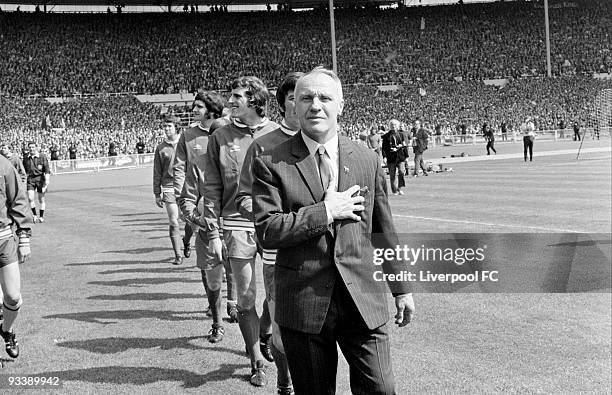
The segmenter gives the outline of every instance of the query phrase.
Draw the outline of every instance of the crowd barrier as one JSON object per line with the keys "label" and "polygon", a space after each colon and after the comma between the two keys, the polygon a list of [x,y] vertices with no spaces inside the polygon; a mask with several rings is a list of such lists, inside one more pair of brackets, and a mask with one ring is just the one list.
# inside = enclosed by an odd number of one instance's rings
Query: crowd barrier
{"label": "crowd barrier", "polygon": [[65,160],[60,160],[50,161],[51,174],[65,174],[85,172],[96,172],[119,169],[124,169],[142,167],[148,167],[153,166],[154,154],[143,154],[121,155],[116,156],[87,159]]}
{"label": "crowd barrier", "polygon": [[[112,157],[104,157],[87,159],[65,160],[50,161],[51,171],[54,174],[65,174],[85,172],[96,172],[119,169],[123,169],[143,167],[152,167],[155,154],[149,153],[143,154],[120,155]],[[454,134],[450,135],[434,135],[430,136],[430,142],[432,146],[445,145],[443,146],[462,145],[471,145],[484,143],[485,141],[482,134]],[[574,132],[570,129],[560,130],[541,130],[536,132],[536,138],[541,141],[547,141],[569,140],[574,138]],[[522,143],[522,133],[508,132],[505,138],[500,134],[496,135],[496,142]],[[596,134],[592,128],[581,129],[580,133],[583,138],[592,139],[598,138]],[[604,128],[604,132],[600,132],[600,137],[610,137],[610,128]]]}
{"label": "crowd barrier", "polygon": [[[459,145],[472,145],[486,142],[481,132],[477,134],[447,134],[439,135],[431,134],[429,141],[433,146],[446,145],[444,146]],[[536,131],[536,138],[541,141],[551,141],[570,140],[574,139],[574,131],[570,128],[562,129],[540,130]],[[592,139],[610,136],[611,128],[602,128],[598,137],[594,128],[588,128],[581,128],[579,132],[582,138]],[[522,142],[523,134],[519,132],[510,131],[504,135],[500,133],[495,133],[495,142]]]}

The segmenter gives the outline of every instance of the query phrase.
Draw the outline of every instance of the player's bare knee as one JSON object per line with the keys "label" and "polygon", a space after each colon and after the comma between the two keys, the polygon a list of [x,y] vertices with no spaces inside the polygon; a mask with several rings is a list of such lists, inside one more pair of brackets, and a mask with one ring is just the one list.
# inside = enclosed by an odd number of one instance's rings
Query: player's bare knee
{"label": "player's bare knee", "polygon": [[[216,291],[222,288],[222,280],[223,272],[217,267],[214,268],[206,271],[206,279],[208,288],[212,291]],[[223,267],[220,264],[219,266]]]}
{"label": "player's bare knee", "polygon": [[14,311],[18,311],[22,304],[22,300],[21,295],[20,293],[16,293],[14,294],[5,292],[3,296],[3,307],[8,310]]}
{"label": "player's bare knee", "polygon": [[207,284],[208,288],[212,291],[216,291],[220,289],[221,289],[222,283],[221,281],[211,281],[208,277],[207,280]]}
{"label": "player's bare knee", "polygon": [[239,310],[246,310],[244,311],[254,308],[255,304],[255,294],[249,291],[246,292],[246,293],[238,296],[237,307],[238,305]]}

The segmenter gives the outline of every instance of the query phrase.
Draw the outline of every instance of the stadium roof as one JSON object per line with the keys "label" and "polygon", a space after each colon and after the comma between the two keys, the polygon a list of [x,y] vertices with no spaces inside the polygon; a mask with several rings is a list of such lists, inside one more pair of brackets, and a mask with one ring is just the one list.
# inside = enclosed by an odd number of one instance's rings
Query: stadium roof
{"label": "stadium roof", "polygon": [[[160,6],[160,7],[191,5],[205,6],[218,4],[223,5],[259,5],[284,3],[288,3],[297,8],[304,7],[310,7],[320,4],[328,4],[328,0],[227,0],[46,0],[28,0],[0,0],[0,4],[30,5],[51,6],[108,6],[113,7],[117,5],[132,6]],[[381,4],[395,4],[398,0],[334,0],[334,4],[339,5],[372,3]]]}

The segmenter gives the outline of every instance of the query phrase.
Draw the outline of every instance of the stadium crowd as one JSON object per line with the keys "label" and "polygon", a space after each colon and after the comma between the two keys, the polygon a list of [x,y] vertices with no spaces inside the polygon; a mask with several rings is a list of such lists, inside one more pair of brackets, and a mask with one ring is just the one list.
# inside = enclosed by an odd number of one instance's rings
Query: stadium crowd
{"label": "stadium crowd", "polygon": [[[509,131],[516,130],[526,117],[533,118],[538,130],[557,129],[562,120],[568,129],[575,123],[585,127],[592,115],[592,101],[600,89],[612,87],[612,81],[600,81],[590,78],[565,77],[553,79],[514,80],[502,89],[479,82],[451,82],[409,85],[395,91],[379,91],[375,86],[354,86],[345,88],[346,106],[341,119],[342,132],[356,140],[361,133],[366,133],[393,118],[399,119],[407,125],[419,118],[435,133],[436,128],[446,134],[459,134],[461,124],[474,133],[481,130],[481,125],[486,122],[499,134],[501,123],[507,123]],[[28,141],[36,141],[47,155],[53,147],[58,147],[58,159],[68,159],[68,148],[74,143],[77,150],[77,158],[107,157],[110,142],[114,140],[119,154],[134,154],[139,137],[143,138],[146,152],[151,153],[163,137],[160,124],[160,108],[137,100],[131,97],[93,98],[74,100],[53,104],[41,99],[8,98],[0,96],[0,116],[3,121],[2,140],[21,150]],[[271,99],[272,107],[268,111],[272,119],[278,120],[279,113],[275,101]],[[177,107],[170,110],[178,113],[188,113],[190,108]]]}
{"label": "stadium crowd", "polygon": [[[320,63],[331,63],[326,19],[321,9],[309,12],[279,12],[257,13],[91,15],[0,13],[0,114],[3,141],[20,151],[29,140],[38,143],[44,153],[57,152],[57,159],[68,159],[71,145],[78,158],[107,157],[111,144],[119,154],[134,154],[140,137],[145,144],[145,152],[151,153],[162,138],[159,108],[127,96],[103,97],[108,92],[170,93],[206,89],[225,90],[236,75],[258,75],[270,86],[276,86],[287,71],[306,70]],[[554,79],[545,78],[542,11],[537,4],[520,2],[378,10],[343,9],[336,12],[339,74],[346,83],[346,107],[341,119],[343,132],[354,139],[394,117],[402,121],[407,129],[418,117],[435,135],[461,133],[462,127],[470,133],[476,133],[486,121],[497,133],[504,122],[511,131],[529,116],[540,130],[556,129],[562,121],[567,128],[576,123],[584,128],[592,117],[592,101],[601,89],[610,88],[612,83],[591,78],[591,72],[612,72],[611,1],[578,1],[571,7],[551,8],[551,24]],[[34,95],[70,95],[92,93],[103,96],[52,104]],[[502,89],[482,83],[481,79],[506,77],[510,82]],[[398,90],[378,90],[376,83],[402,84]],[[306,33],[292,28],[298,23],[311,29]],[[169,111],[190,112],[190,108],[176,108]],[[278,117],[277,109],[269,110],[273,119]],[[201,26],[203,34],[194,37]]]}
{"label": "stadium crowd", "polygon": [[528,117],[534,120],[538,130],[553,130],[558,128],[561,121],[568,127],[576,122],[584,128],[592,117],[593,108],[591,103],[601,89],[612,88],[612,81],[600,81],[589,78],[574,78],[566,77],[553,79],[519,79],[511,81],[503,88],[483,84],[482,82],[451,82],[414,86],[404,86],[402,90],[392,91],[378,91],[376,87],[364,87],[346,90],[346,106],[342,120],[345,133],[354,138],[385,120],[396,118],[405,122],[411,122],[420,117],[433,130],[440,126],[451,130],[450,134],[458,134],[458,126],[465,124],[468,129],[480,131],[482,123],[489,123],[499,133],[501,123],[506,123],[510,129],[518,129],[519,125]]}
{"label": "stadium crowd", "polygon": [[0,96],[0,119],[2,119],[2,141],[10,145],[19,151],[26,148],[28,141],[36,142],[43,152],[49,155],[52,149],[57,149],[59,159],[69,159],[68,149],[74,143],[77,158],[107,157],[110,143],[114,141],[118,154],[131,154],[136,152],[135,146],[141,136],[146,146],[146,152],[153,152],[156,146],[162,139],[159,117],[159,108],[140,102],[132,97],[94,98],[68,101],[63,103],[50,103],[42,99],[28,100],[21,98]]}
{"label": "stadium crowd", "polygon": [[[269,85],[274,86],[288,70],[305,70],[317,65],[331,63],[328,21],[322,11],[284,12],[189,14],[98,14],[86,15],[1,13],[0,19],[0,93],[16,95],[58,95],[105,92],[170,93],[185,91],[226,89],[232,77],[238,75],[258,75]],[[378,10],[339,10],[335,13],[339,71],[347,83],[404,83],[519,77],[546,75],[543,12],[538,3],[511,2],[485,4]],[[612,2],[575,0],[576,7],[551,8],[550,12],[553,71],[555,75],[583,75],[612,71]],[[308,26],[306,32],[293,26]]]}

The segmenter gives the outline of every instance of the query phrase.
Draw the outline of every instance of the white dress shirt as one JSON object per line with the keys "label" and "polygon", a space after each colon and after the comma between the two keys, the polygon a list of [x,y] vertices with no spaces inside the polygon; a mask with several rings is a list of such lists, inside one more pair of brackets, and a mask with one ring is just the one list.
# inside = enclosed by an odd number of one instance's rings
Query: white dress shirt
{"label": "white dress shirt", "polygon": [[[315,162],[317,165],[317,172],[321,173],[318,166],[318,159],[316,156],[319,146],[323,145],[327,154],[330,158],[333,165],[332,168],[332,178],[330,182],[330,187],[334,192],[338,191],[339,158],[339,140],[337,134],[325,143],[321,144],[309,137],[302,131],[302,138]],[[326,206],[328,224],[333,223],[333,217],[327,203]]]}

